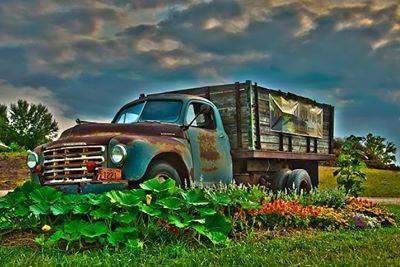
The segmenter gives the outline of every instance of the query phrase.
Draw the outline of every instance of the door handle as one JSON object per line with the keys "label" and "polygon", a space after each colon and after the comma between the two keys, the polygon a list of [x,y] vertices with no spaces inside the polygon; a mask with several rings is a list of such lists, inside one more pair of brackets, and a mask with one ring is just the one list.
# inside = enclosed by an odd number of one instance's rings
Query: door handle
{"label": "door handle", "polygon": [[222,139],[223,138],[225,138],[225,135],[224,134],[220,134],[218,137]]}

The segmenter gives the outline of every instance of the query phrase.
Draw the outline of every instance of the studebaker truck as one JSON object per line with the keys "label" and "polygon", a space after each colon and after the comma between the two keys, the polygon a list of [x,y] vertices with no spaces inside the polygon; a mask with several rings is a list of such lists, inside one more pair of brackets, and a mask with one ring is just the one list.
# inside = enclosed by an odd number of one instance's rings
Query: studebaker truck
{"label": "studebaker truck", "polygon": [[77,120],[77,125],[63,132],[58,140],[38,147],[27,155],[32,179],[40,184],[53,186],[65,192],[73,193],[99,192],[136,186],[142,181],[156,177],[160,179],[173,178],[178,186],[226,184],[234,182],[248,184],[261,184],[277,190],[292,188],[299,190],[308,190],[318,186],[318,162],[333,159],[332,150],[334,111],[333,106],[322,104],[301,96],[261,87],[250,81],[239,83],[202,87],[150,95],[141,95],[140,98],[122,107],[116,114],[111,123],[96,123]]}

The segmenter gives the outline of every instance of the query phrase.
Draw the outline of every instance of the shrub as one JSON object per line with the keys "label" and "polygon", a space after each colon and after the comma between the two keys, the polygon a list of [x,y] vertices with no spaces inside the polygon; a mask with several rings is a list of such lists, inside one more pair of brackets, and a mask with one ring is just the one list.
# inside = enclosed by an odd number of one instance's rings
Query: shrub
{"label": "shrub", "polygon": [[363,138],[352,136],[347,138],[342,147],[342,152],[337,159],[337,165],[340,168],[334,171],[334,175],[337,179],[339,189],[343,189],[347,195],[348,194],[357,197],[363,189],[363,184],[366,179],[366,174],[362,171],[366,166],[363,160],[365,157],[363,150],[360,147],[360,143]]}
{"label": "shrub", "polygon": [[305,202],[313,205],[320,206],[325,206],[335,208],[340,208],[346,205],[346,197],[345,193],[341,190],[335,189],[326,189],[328,190],[316,191],[312,192],[311,194],[305,195]]}
{"label": "shrub", "polygon": [[346,194],[342,190],[336,189],[327,189],[322,191],[318,190],[313,190],[307,194],[298,194],[294,191],[286,191],[280,192],[276,195],[276,199],[280,199],[288,201],[296,201],[304,205],[308,205],[325,206],[329,207],[338,208],[343,207],[346,203]]}

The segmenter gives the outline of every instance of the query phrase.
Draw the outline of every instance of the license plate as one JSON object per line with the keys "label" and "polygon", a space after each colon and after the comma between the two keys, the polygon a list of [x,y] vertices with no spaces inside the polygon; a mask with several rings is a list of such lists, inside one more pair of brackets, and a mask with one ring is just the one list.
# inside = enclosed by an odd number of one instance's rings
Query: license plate
{"label": "license plate", "polygon": [[113,181],[122,179],[122,174],[120,169],[112,168],[100,168],[98,174],[98,179],[101,180]]}

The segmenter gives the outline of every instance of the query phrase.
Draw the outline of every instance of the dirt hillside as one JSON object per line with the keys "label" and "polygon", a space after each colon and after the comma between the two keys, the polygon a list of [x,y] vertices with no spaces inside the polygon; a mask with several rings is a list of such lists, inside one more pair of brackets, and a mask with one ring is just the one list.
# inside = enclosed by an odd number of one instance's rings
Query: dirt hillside
{"label": "dirt hillside", "polygon": [[26,180],[27,180],[29,175],[29,171],[26,165],[26,157],[23,155],[8,155],[0,154],[0,190],[8,190],[13,189],[17,186],[21,184]]}

